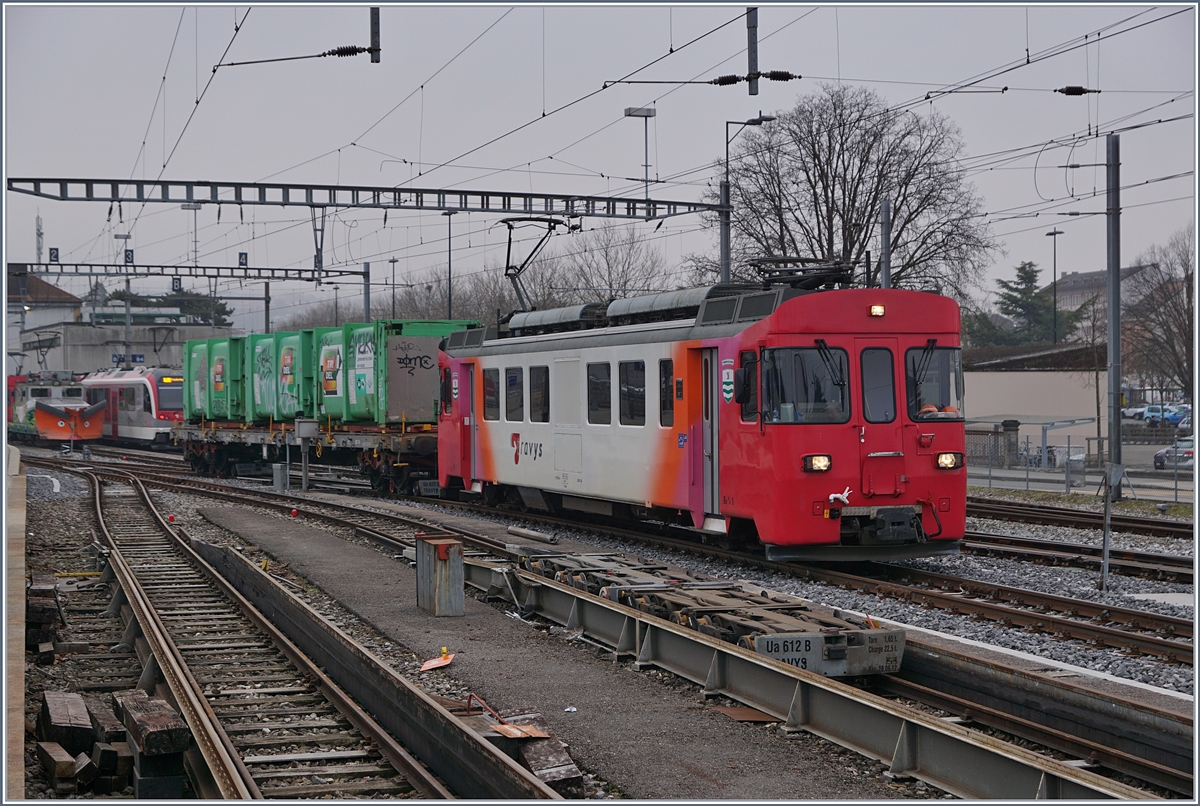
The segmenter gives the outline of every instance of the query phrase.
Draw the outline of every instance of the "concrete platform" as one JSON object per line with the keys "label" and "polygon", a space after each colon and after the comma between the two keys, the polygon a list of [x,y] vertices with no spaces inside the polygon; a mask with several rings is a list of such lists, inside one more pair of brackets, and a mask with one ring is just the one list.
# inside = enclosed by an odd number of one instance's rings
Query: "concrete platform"
{"label": "concrete platform", "polygon": [[5,680],[7,688],[6,707],[5,760],[7,780],[5,794],[6,802],[25,799],[24,729],[25,715],[25,572],[26,522],[26,478],[19,451],[14,447],[9,447],[6,464],[6,550],[5,599],[6,603],[5,638]]}
{"label": "concrete platform", "polygon": [[[654,673],[639,673],[505,615],[502,610],[467,596],[463,617],[434,618],[416,607],[416,573],[403,562],[388,562],[378,551],[345,541],[324,529],[232,507],[201,508],[201,514],[309,579],[387,637],[409,648],[420,658],[435,658],[443,645],[457,656],[446,672],[498,709],[519,708],[542,713],[580,766],[622,786],[625,797],[704,799],[880,799],[904,796],[880,778],[849,773],[849,760],[810,735],[790,740],[760,726],[737,723],[703,703],[693,690],[674,691],[656,680]],[[471,520],[468,528],[477,532],[493,530],[513,543],[523,542],[498,525]],[[596,550],[592,547],[560,544],[559,549]]]}

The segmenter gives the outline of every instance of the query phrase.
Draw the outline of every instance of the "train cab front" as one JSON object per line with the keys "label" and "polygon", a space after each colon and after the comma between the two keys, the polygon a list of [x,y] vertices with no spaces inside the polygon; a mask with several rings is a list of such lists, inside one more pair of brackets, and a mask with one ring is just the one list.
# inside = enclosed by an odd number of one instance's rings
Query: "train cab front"
{"label": "train cab front", "polygon": [[896,315],[888,324],[866,321],[854,332],[798,333],[768,339],[742,363],[739,392],[741,444],[728,453],[769,472],[754,473],[756,489],[743,490],[755,531],[769,559],[789,561],[850,561],[895,560],[957,553],[965,530],[966,473],[962,375],[956,315],[943,333],[896,303]]}

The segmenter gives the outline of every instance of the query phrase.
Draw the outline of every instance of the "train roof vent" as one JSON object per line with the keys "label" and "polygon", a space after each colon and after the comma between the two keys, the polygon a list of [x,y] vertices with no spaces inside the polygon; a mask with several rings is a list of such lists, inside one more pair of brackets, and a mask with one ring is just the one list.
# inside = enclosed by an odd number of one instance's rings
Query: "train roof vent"
{"label": "train roof vent", "polygon": [[764,318],[774,312],[777,302],[777,292],[770,292],[746,296],[741,298],[741,302],[737,316],[738,322],[752,321]]}
{"label": "train roof vent", "polygon": [[518,313],[514,314],[508,323],[511,332],[526,335],[550,332],[558,332],[591,328],[602,324],[604,319],[604,305],[600,303],[588,303],[581,305]]}
{"label": "train roof vent", "polygon": [[690,318],[695,316],[701,303],[705,300],[711,290],[710,286],[700,288],[682,289],[644,296],[615,300],[608,305],[606,314],[611,324],[624,324]]}
{"label": "train roof vent", "polygon": [[724,324],[732,322],[739,298],[732,296],[706,300],[700,310],[699,315],[699,324],[706,325]]}
{"label": "train roof vent", "polygon": [[465,347],[470,347],[479,346],[482,344],[485,332],[484,328],[476,328],[465,331],[466,335]]}
{"label": "train roof vent", "polygon": [[448,348],[455,348],[464,346],[467,331],[463,330],[459,330],[450,334],[448,344]]}

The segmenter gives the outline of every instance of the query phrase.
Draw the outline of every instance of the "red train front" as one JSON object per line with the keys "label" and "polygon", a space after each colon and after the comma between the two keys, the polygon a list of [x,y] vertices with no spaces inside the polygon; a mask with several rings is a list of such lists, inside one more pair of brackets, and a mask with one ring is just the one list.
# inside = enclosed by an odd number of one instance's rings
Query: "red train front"
{"label": "red train front", "polygon": [[753,535],[767,545],[767,557],[782,559],[888,559],[956,552],[965,528],[966,471],[964,464],[963,390],[959,346],[959,307],[950,299],[932,294],[880,289],[860,289],[811,294],[786,302],[772,315],[738,336],[734,372],[723,357],[723,375],[733,375],[735,404],[721,407],[720,505],[732,535]]}
{"label": "red train front", "polygon": [[441,356],[444,379],[439,438],[439,479],[442,487],[465,496],[547,512],[566,510],[610,517],[668,522],[716,543],[762,543],[770,558],[806,560],[896,559],[957,552],[965,527],[964,423],[958,304],[933,293],[888,289],[821,288],[801,274],[794,280],[684,290],[597,305],[516,314],[505,333],[492,328],[466,331],[449,339]]}

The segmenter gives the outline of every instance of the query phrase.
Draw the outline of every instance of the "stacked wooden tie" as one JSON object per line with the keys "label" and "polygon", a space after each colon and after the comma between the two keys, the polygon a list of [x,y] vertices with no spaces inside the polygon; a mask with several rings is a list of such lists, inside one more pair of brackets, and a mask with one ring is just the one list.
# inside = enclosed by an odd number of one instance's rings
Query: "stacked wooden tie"
{"label": "stacked wooden tie", "polygon": [[112,711],[97,699],[85,699],[81,694],[59,691],[45,691],[36,726],[38,760],[50,775],[52,789],[57,796],[91,791],[98,795],[121,794],[131,785],[134,797],[141,799],[182,798],[184,781],[183,754],[192,738],[186,724],[169,704],[138,689],[112,693]]}
{"label": "stacked wooden tie", "polygon": [[60,611],[57,596],[57,581],[52,572],[34,569],[31,573],[27,592],[25,626],[26,634],[26,648],[35,653],[36,662],[40,665],[52,664],[54,660],[54,643],[57,638]]}

